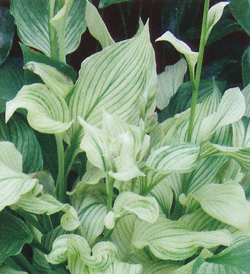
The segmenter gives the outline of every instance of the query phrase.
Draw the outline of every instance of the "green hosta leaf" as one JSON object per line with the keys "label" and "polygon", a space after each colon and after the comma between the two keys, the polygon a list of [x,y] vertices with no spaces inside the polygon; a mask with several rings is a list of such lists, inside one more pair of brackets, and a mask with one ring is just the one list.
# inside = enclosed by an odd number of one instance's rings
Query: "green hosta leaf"
{"label": "green hosta leaf", "polygon": [[206,137],[210,135],[213,133],[219,128],[228,124],[233,123],[241,119],[245,112],[245,101],[244,97],[239,88],[231,88],[226,91],[223,96],[218,107],[217,111],[210,115],[202,121],[201,126],[202,129],[201,134],[201,139],[204,140],[208,138]]}
{"label": "green hosta leaf", "polygon": [[211,7],[208,12],[207,18],[206,35],[205,40],[207,41],[208,38],[211,32],[213,27],[220,19],[223,13],[224,7],[230,3],[228,2],[219,2]]}
{"label": "green hosta leaf", "polygon": [[142,266],[138,264],[130,264],[117,261],[116,261],[112,264],[111,264],[109,268],[103,271],[99,271],[94,269],[89,270],[94,274],[108,274],[123,273],[138,274],[142,274]]}
{"label": "green hosta leaf", "polygon": [[164,72],[158,75],[157,79],[158,83],[158,88],[159,90],[156,96],[156,103],[157,107],[161,110],[166,107],[169,103],[170,99],[171,96],[175,94],[179,87],[183,82],[183,79],[185,74],[187,70],[187,65],[186,60],[182,58],[180,61],[173,65],[169,66],[166,67]]}
{"label": "green hosta leaf", "polygon": [[159,208],[155,198],[149,197],[144,197],[134,193],[130,192],[122,192],[116,199],[113,208],[113,210],[109,212],[105,218],[105,226],[109,229],[113,229],[115,225],[115,221],[125,215],[128,214],[134,213],[139,218],[150,223],[154,223],[158,217],[159,213]]}
{"label": "green hosta leaf", "polygon": [[[19,36],[22,42],[27,45],[40,50],[48,56],[51,56],[51,48],[50,39],[54,39],[59,44],[59,55],[63,51],[64,55],[63,58],[65,58],[65,54],[72,52],[79,46],[81,34],[86,30],[85,15],[85,1],[80,0],[71,5],[73,1],[63,1],[59,11],[57,6],[56,14],[50,13],[50,9],[54,9],[53,1],[46,0],[41,2],[37,0],[33,1],[31,6],[29,0],[20,1],[16,0],[11,2],[11,12],[15,19],[15,22],[18,28]],[[57,34],[50,38],[51,34],[49,28],[51,22],[51,28]],[[54,26],[54,30],[52,26]]]}
{"label": "green hosta leaf", "polygon": [[87,162],[86,172],[82,178],[81,182],[89,184],[98,184],[101,179],[106,177],[106,175],[104,171],[99,168],[98,168],[94,166],[88,161]]}
{"label": "green hosta leaf", "polygon": [[26,108],[28,112],[27,118],[30,125],[32,127],[38,131],[45,133],[54,133],[52,134],[60,133],[66,131],[69,127],[73,123],[69,121],[69,112],[65,101],[61,95],[51,92],[45,85],[41,84],[34,84],[32,85],[24,86],[19,92],[15,98],[7,103],[6,108],[6,121],[8,121],[15,111],[19,108]]}
{"label": "green hosta leaf", "polygon": [[2,266],[4,267],[0,267],[0,274],[28,274],[28,272],[21,271],[15,270],[10,267],[6,266]]}
{"label": "green hosta leaf", "polygon": [[245,274],[249,273],[250,269],[249,260],[250,240],[249,236],[243,236],[245,237],[240,237],[234,240],[231,245],[220,253],[204,260],[198,261],[194,264],[193,271],[192,273],[203,273],[207,274],[216,271],[216,273],[220,273],[235,274],[233,273]]}
{"label": "green hosta leaf", "polygon": [[[148,83],[156,79],[156,74],[151,62],[154,55],[153,49],[149,39],[148,24],[146,24],[141,34],[131,39],[120,42],[108,47],[84,60],[81,67],[80,74],[73,93],[70,99],[69,106],[72,117],[77,119],[78,115],[92,125],[100,125],[103,114],[103,110],[118,116],[128,122],[134,124],[138,124],[140,117],[139,104],[140,96],[147,91]],[[68,134],[72,137],[78,130],[78,125],[75,125]]]}
{"label": "green hosta leaf", "polygon": [[42,63],[32,62],[28,62],[24,67],[24,69],[27,69],[33,72],[41,77],[43,81],[50,90],[61,95],[64,99],[65,98],[73,87],[73,81],[68,77],[55,68]]}
{"label": "green hosta leaf", "polygon": [[250,75],[249,77],[250,73],[250,46],[248,47],[247,47],[242,56],[242,75],[244,87],[246,87],[250,82]]}
{"label": "green hosta leaf", "polygon": [[250,210],[250,206],[245,197],[244,191],[240,184],[226,183],[228,184],[216,184],[204,185],[193,194],[193,196],[200,204],[204,211],[208,213],[211,216],[223,222],[245,231],[249,231],[249,225],[250,219],[249,214]]}
{"label": "green hosta leaf", "polygon": [[200,156],[202,157],[213,156],[227,156],[232,158],[238,162],[241,166],[243,171],[244,172],[250,169],[250,148],[246,148],[230,147],[213,144],[207,141],[206,141],[202,143]]}
{"label": "green hosta leaf", "polygon": [[4,211],[5,212],[0,212],[1,233],[0,246],[0,266],[2,263],[7,257],[19,254],[24,244],[29,243],[31,243],[33,239],[32,235],[30,231],[24,222],[19,218],[11,214]]}
{"label": "green hosta leaf", "polygon": [[68,204],[63,204],[58,201],[53,196],[46,194],[36,197],[30,193],[25,194],[27,195],[22,195],[22,196],[18,201],[15,206],[20,207],[26,211],[31,213],[38,214],[42,214],[46,213],[48,215],[54,214],[55,213],[61,211],[65,212],[61,219],[61,224],[63,229],[67,231],[71,231],[76,229],[79,225],[80,224],[77,213],[76,212],[74,208]]}
{"label": "green hosta leaf", "polygon": [[0,65],[2,65],[8,56],[12,45],[15,30],[14,19],[11,15],[10,16],[9,9],[3,6],[1,6],[0,9],[0,37],[1,35],[0,47],[1,51],[0,52]]}
{"label": "green hosta leaf", "polygon": [[[1,146],[1,150],[0,173],[0,183],[1,181],[0,188],[0,211],[7,206],[15,204],[20,198],[23,194],[27,193],[34,188],[38,181],[37,179],[33,179],[29,176],[25,174],[21,173],[21,154],[17,151],[12,143],[6,142],[0,142]],[[16,156],[12,163],[15,170],[7,166],[12,164],[10,162],[11,158],[10,159],[9,155]],[[6,153],[12,153],[7,155]],[[8,159],[5,158],[8,157]]]}
{"label": "green hosta leaf", "polygon": [[164,260],[182,260],[190,257],[196,253],[199,247],[203,247],[210,248],[222,245],[228,246],[232,240],[231,236],[227,230],[216,231],[194,232],[188,229],[179,222],[177,221],[172,221],[165,218],[161,217],[152,225],[141,221],[137,221],[132,241],[135,247],[140,249],[148,246],[153,254],[157,257]]}
{"label": "green hosta leaf", "polygon": [[148,158],[146,162],[146,166],[163,173],[168,174],[174,172],[179,172],[183,173],[191,171],[196,167],[199,151],[199,146],[187,143],[187,144],[178,145],[174,146],[165,146],[158,149],[152,151]]}
{"label": "green hosta leaf", "polygon": [[233,15],[239,23],[244,30],[250,35],[250,24],[249,20],[250,12],[250,5],[249,0],[243,0],[239,1],[235,0],[230,0],[230,9]]}
{"label": "green hosta leaf", "polygon": [[198,60],[198,52],[193,52],[188,45],[184,42],[178,39],[169,31],[167,31],[160,37],[155,41],[167,41],[171,43],[176,49],[178,51],[184,55],[191,70],[194,71],[195,66]]}
{"label": "green hosta leaf", "polygon": [[86,3],[86,13],[85,13],[87,24],[89,31],[91,34],[93,36],[99,41],[102,47],[103,48],[104,48],[115,43],[108,31],[107,28],[97,10],[94,5],[92,5],[88,0]]}
{"label": "green hosta leaf", "polygon": [[[24,121],[20,116],[14,114],[7,124],[6,124],[4,119],[4,115],[0,115],[0,131],[1,133],[0,140],[10,141],[14,143],[17,149],[22,155],[23,163],[23,167],[24,173],[33,173],[38,171],[42,169],[43,163],[42,153],[40,145],[37,140],[36,136],[34,132]],[[9,158],[12,159],[11,154],[9,154]],[[14,163],[13,158],[12,160],[12,166]]]}
{"label": "green hosta leaf", "polygon": [[22,67],[14,62],[10,59],[8,58],[2,66],[1,64],[0,71],[0,111],[1,113],[5,111],[6,107],[6,102],[14,98],[23,85],[23,71]]}

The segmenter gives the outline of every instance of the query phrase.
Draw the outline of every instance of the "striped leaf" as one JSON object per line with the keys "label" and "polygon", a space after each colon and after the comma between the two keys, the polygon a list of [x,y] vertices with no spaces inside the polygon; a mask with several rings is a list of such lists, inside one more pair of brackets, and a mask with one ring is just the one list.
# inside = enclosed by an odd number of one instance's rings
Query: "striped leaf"
{"label": "striped leaf", "polygon": [[38,180],[34,179],[27,175],[22,173],[22,156],[17,150],[12,143],[2,141],[0,144],[0,204],[0,211],[6,207],[14,204],[18,202],[18,201],[22,195],[27,193],[33,189],[38,182]]}
{"label": "striped leaf", "polygon": [[190,230],[181,223],[177,221],[172,221],[165,218],[161,217],[152,225],[142,221],[137,220],[135,227],[134,236],[133,234],[132,242],[135,247],[140,249],[148,246],[153,254],[158,258],[164,260],[174,260],[176,261],[183,260],[190,257],[196,253],[200,247],[204,247],[209,248],[215,247],[222,245],[228,246],[232,240],[231,236],[227,230],[209,231],[195,232]]}
{"label": "striped leaf", "polygon": [[250,240],[249,236],[243,236],[245,237],[240,237],[234,240],[230,246],[218,254],[204,260],[197,260],[193,267],[192,273],[202,273],[207,274],[212,273],[225,274],[223,273],[232,274],[245,274],[249,273],[250,269],[249,259],[250,253],[249,255],[250,245]]}
{"label": "striped leaf", "polygon": [[187,143],[182,145],[170,146],[165,146],[152,151],[149,156],[146,162],[146,166],[153,169],[161,172],[167,174],[174,172],[178,172],[183,173],[191,171],[196,167],[200,147],[192,144]]}
{"label": "striped leaf", "polygon": [[116,199],[112,211],[109,212],[105,218],[105,226],[109,229],[113,229],[115,225],[116,220],[128,214],[134,213],[139,219],[146,221],[150,223],[154,223],[158,217],[159,213],[159,208],[155,198],[151,197],[144,197],[139,195],[132,192],[122,192]]}
{"label": "striped leaf", "polygon": [[[156,78],[155,67],[150,63],[154,55],[152,46],[149,39],[148,24],[146,24],[141,34],[131,39],[123,41],[107,47],[101,51],[84,60],[82,64],[78,80],[69,102],[69,107],[71,111],[71,116],[76,120],[79,115],[90,124],[100,126],[103,114],[103,110],[118,116],[127,122],[134,124],[138,124],[140,116],[139,104],[140,96],[146,91],[149,82]],[[71,139],[76,134],[80,127],[76,124],[69,132]],[[149,73],[149,71],[153,71],[155,78]]]}
{"label": "striped leaf", "polygon": [[238,162],[241,166],[242,167],[242,171],[245,172],[249,170],[250,168],[250,148],[247,147],[245,148],[232,147],[216,145],[211,143],[207,141],[206,141],[202,143],[200,156],[202,157],[221,156],[226,156],[232,158]]}
{"label": "striped leaf", "polygon": [[71,231],[76,229],[79,225],[80,224],[77,213],[76,212],[74,208],[68,204],[64,204],[60,203],[57,199],[52,196],[48,194],[44,194],[37,197],[32,193],[28,193],[26,194],[21,196],[21,197],[18,201],[15,206],[20,207],[26,211],[31,213],[38,214],[45,214],[50,215],[60,211],[61,211],[65,212],[61,219],[61,224],[63,229],[67,231]]}
{"label": "striped leaf", "polygon": [[115,43],[108,31],[107,28],[97,10],[94,5],[93,5],[88,1],[86,1],[86,12],[85,17],[86,15],[86,20],[89,31],[93,37],[95,37],[100,43],[102,47],[103,48],[104,48]]}
{"label": "striped leaf", "polygon": [[[85,13],[85,1],[81,0],[77,1],[72,5],[72,0],[66,0],[62,2],[62,6],[57,5],[55,6],[55,1],[43,0],[45,1],[34,0],[31,5],[29,0],[15,0],[11,2],[11,12],[15,19],[15,22],[18,28],[19,37],[23,43],[31,47],[38,49],[48,56],[51,56],[51,46],[50,42],[53,38],[58,43],[59,49],[59,55],[62,50],[65,59],[65,55],[74,51],[79,46],[82,33],[86,30]],[[50,38],[50,34],[52,36],[53,31],[57,34]],[[50,32],[49,28],[53,30]],[[50,10],[55,10],[55,14],[53,11]]]}
{"label": "striped leaf", "polygon": [[183,80],[184,76],[187,71],[187,65],[186,60],[182,58],[180,61],[173,65],[167,66],[166,65],[165,71],[160,74],[157,76],[158,88],[159,90],[156,96],[156,102],[157,108],[161,110],[166,107],[168,106],[171,97],[175,94],[179,87],[183,82]]}
{"label": "striped leaf", "polygon": [[236,183],[227,183],[223,184],[216,184],[204,185],[193,194],[192,194],[195,199],[199,202],[204,211],[214,218],[220,221],[233,226],[237,228],[245,231],[249,231],[250,214],[250,204],[246,200],[244,191],[241,185]]}
{"label": "striped leaf", "polygon": [[[4,211],[5,212],[0,212],[1,233],[0,248],[0,265],[2,264],[4,260],[10,256],[16,255],[20,253],[24,244],[31,243],[33,239],[32,233],[31,232],[26,224],[19,218],[15,216],[14,215]],[[9,272],[5,272],[3,273],[7,273]]]}
{"label": "striped leaf", "polygon": [[8,121],[15,111],[19,108],[25,108],[28,112],[27,119],[31,127],[40,132],[51,134],[55,134],[63,132],[67,130],[71,126],[72,122],[70,122],[68,108],[64,99],[60,94],[56,94],[50,91],[45,85],[41,84],[34,84],[25,86],[20,90],[15,98],[6,104],[6,123]]}
{"label": "striped leaf", "polygon": [[[0,115],[0,131],[1,133],[0,140],[9,141],[14,143],[18,151],[22,154],[23,168],[23,172],[27,174],[37,172],[41,170],[43,165],[43,160],[42,153],[40,145],[37,140],[35,133],[22,118],[18,115],[14,114],[7,124],[6,124],[4,119],[4,115]],[[19,159],[16,157],[12,159],[12,154],[9,154],[8,157],[12,162],[12,168],[15,162],[13,159]]]}
{"label": "striped leaf", "polygon": [[195,66],[198,60],[198,52],[193,52],[189,46],[184,42],[178,39],[169,31],[166,31],[162,36],[155,40],[158,41],[167,41],[171,43],[175,48],[178,51],[184,55],[186,59],[189,66],[190,70],[194,71]]}

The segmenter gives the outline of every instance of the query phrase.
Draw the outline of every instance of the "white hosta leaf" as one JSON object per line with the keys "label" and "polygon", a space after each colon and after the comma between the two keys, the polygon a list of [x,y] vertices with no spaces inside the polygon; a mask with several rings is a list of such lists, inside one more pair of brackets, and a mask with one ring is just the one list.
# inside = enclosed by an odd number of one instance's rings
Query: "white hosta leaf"
{"label": "white hosta leaf", "polygon": [[1,141],[0,144],[0,163],[5,165],[9,168],[16,172],[22,173],[22,156],[20,152],[16,149],[14,144],[10,142],[6,141]]}
{"label": "white hosta leaf", "polygon": [[187,65],[186,61],[183,58],[175,64],[174,65],[166,66],[165,71],[160,74],[157,76],[158,88],[158,92],[156,96],[156,104],[157,108],[161,110],[167,106],[168,106],[171,96],[173,96],[176,92],[177,91],[179,86],[183,83],[183,79],[185,74],[187,71]]}
{"label": "white hosta leaf", "polygon": [[87,23],[88,28],[91,35],[95,37],[100,43],[102,47],[103,48],[104,48],[115,43],[108,31],[106,26],[94,5],[93,5],[88,1],[86,1],[86,10],[85,15]]}
{"label": "white hosta leaf", "polygon": [[99,168],[96,168],[98,167],[92,165],[88,160],[87,163],[86,172],[80,181],[89,184],[95,184],[99,183],[100,180],[106,176],[105,172]]}
{"label": "white hosta leaf", "polygon": [[243,94],[245,98],[246,108],[245,115],[248,117],[250,117],[250,82],[242,91]]}
{"label": "white hosta leaf", "polygon": [[[59,11],[54,8],[55,1],[43,0],[45,1],[33,1],[31,6],[30,4],[30,0],[23,0],[21,1],[13,1],[11,4],[11,12],[15,19],[18,30],[19,36],[22,42],[23,43],[34,48],[38,49],[48,56],[51,56],[50,34],[52,36],[51,39],[58,43],[59,51],[65,54],[71,53],[79,46],[82,33],[86,30],[85,13],[85,1],[83,0],[74,1],[72,6],[72,0],[65,0],[61,2],[62,6]],[[58,32],[52,35],[53,31]],[[50,24],[52,24],[51,26],[52,30],[50,30]],[[55,16],[50,20],[51,16]],[[49,12],[51,8],[52,12]],[[53,25],[55,29],[52,26]]]}
{"label": "white hosta leaf", "polygon": [[211,7],[208,12],[207,18],[206,35],[205,40],[206,42],[211,32],[213,27],[220,19],[223,13],[225,6],[226,6],[231,2],[219,2]]}
{"label": "white hosta leaf", "polygon": [[27,69],[35,73],[41,77],[43,81],[46,85],[52,92],[60,94],[64,99],[73,87],[73,81],[67,76],[53,67],[42,63],[34,62],[28,62],[24,67],[24,69]]}
{"label": "white hosta leaf", "polygon": [[27,175],[13,170],[1,162],[0,163],[0,211],[4,209],[7,206],[9,206],[17,203],[22,195],[27,193],[33,189],[38,182],[38,180],[37,179],[33,179],[29,176]]}
{"label": "white hosta leaf", "polygon": [[214,218],[220,220],[220,221],[233,226],[237,228],[245,231],[249,231],[250,215],[250,204],[246,201],[244,190],[240,184],[224,183],[226,184],[215,184],[205,185],[196,191],[193,196],[200,204],[204,211]]}
{"label": "white hosta leaf", "polygon": [[28,194],[22,196],[16,204],[15,206],[22,207],[25,211],[36,214],[42,214],[46,213],[48,215],[54,214],[55,213],[61,211],[65,212],[61,219],[61,224],[64,230],[69,231],[75,230],[79,225],[80,224],[77,213],[76,212],[74,208],[68,204],[63,204],[61,203],[51,195],[45,194],[38,197],[35,197],[35,196],[28,193]]}
{"label": "white hosta leaf", "polygon": [[152,151],[148,158],[145,165],[160,172],[165,173],[180,172],[185,173],[183,172],[188,172],[194,169],[197,163],[197,159],[199,154],[200,147],[195,145],[186,143],[181,145],[171,146],[165,146],[158,149]]}
{"label": "white hosta leaf", "polygon": [[147,176],[142,172],[141,172],[134,162],[133,158],[126,155],[124,156],[119,156],[117,157],[113,160],[115,164],[117,172],[109,171],[108,173],[111,177],[117,180],[122,181],[126,181],[130,180],[139,176]]}
{"label": "white hosta leaf", "polygon": [[107,143],[107,137],[103,135],[103,132],[98,128],[87,123],[80,117],[79,116],[79,121],[83,127],[85,132],[84,137],[80,145],[81,149],[82,149],[86,152],[88,160],[92,163],[91,164],[95,166],[104,171],[108,170],[110,166],[110,165],[108,161],[109,157],[109,151]]}
{"label": "white hosta leaf", "polygon": [[250,169],[250,148],[242,148],[234,147],[222,146],[210,143],[211,142],[206,141],[202,143],[200,156],[202,157],[213,156],[227,156],[232,158],[238,162],[241,166],[244,173]]}
{"label": "white hosta leaf", "polygon": [[195,66],[198,60],[198,52],[193,52],[188,45],[184,42],[178,39],[169,31],[166,31],[162,36],[155,40],[158,41],[167,41],[171,43],[176,49],[178,51],[184,55],[187,61],[190,68],[190,69],[194,71]]}
{"label": "white hosta leaf", "polygon": [[157,261],[156,262],[152,261],[149,261],[147,264],[143,265],[143,274],[166,274],[173,273],[171,272],[180,267],[180,264],[179,264],[175,262]]}
{"label": "white hosta leaf", "polygon": [[113,229],[115,224],[116,219],[128,214],[134,213],[139,218],[150,223],[154,223],[158,217],[159,213],[159,208],[155,198],[149,197],[144,197],[134,193],[130,192],[124,192],[119,195],[115,201],[113,208],[113,211],[110,211],[105,218],[105,226],[109,229]]}
{"label": "white hosta leaf", "polygon": [[45,133],[51,134],[55,134],[63,132],[67,130],[71,126],[72,122],[70,122],[69,111],[66,103],[63,97],[52,92],[43,84],[31,84],[33,85],[24,86],[18,93],[16,97],[12,100],[6,103],[6,121],[8,121],[15,111],[19,108],[25,108],[28,112],[27,119],[31,127],[38,131]]}
{"label": "white hosta leaf", "polygon": [[[74,234],[64,235],[58,237],[54,242],[52,247],[52,251],[46,257],[49,262],[53,264],[58,264],[68,260],[69,268],[72,273],[80,273],[75,270],[78,269],[82,271],[85,266],[92,268],[98,271],[103,271],[109,267],[116,259],[117,255],[117,251],[115,245],[110,242],[100,242],[95,245],[92,250],[90,248],[86,240],[82,237]],[[81,268],[78,266],[81,265]]]}
{"label": "white hosta leaf", "polygon": [[89,273],[94,274],[112,274],[121,273],[138,274],[142,274],[143,272],[142,266],[139,264],[130,264],[122,262],[120,262],[117,260],[116,260],[106,269],[102,271],[100,271],[96,269],[91,268]]}
{"label": "white hosta leaf", "polygon": [[239,88],[231,88],[226,91],[223,96],[218,107],[217,111],[207,117],[202,121],[201,126],[202,130],[201,132],[203,137],[200,139],[205,140],[206,140],[208,136],[215,132],[215,131],[221,127],[235,122],[242,118],[245,112],[246,107],[245,106],[245,101],[244,97]]}
{"label": "white hosta leaf", "polygon": [[[139,103],[140,97],[146,90],[148,82],[153,80],[148,78],[148,70],[153,68],[149,62],[150,58],[154,55],[153,49],[149,39],[148,24],[146,24],[141,34],[131,39],[120,42],[105,48],[101,51],[84,60],[82,64],[78,80],[73,93],[70,99],[69,106],[73,118],[81,117],[89,123],[93,125],[100,125],[103,117],[103,110],[118,116],[130,123],[134,124],[138,124],[140,117],[140,111],[138,107]],[[72,137],[79,128],[76,123],[69,134]]]}
{"label": "white hosta leaf", "polygon": [[177,221],[172,221],[165,218],[161,217],[153,224],[149,224],[145,222],[139,220],[136,222],[135,229],[132,241],[135,247],[140,249],[148,246],[153,254],[158,258],[164,260],[183,260],[190,257],[196,253],[199,247],[204,247],[209,248],[216,247],[220,245],[228,246],[232,240],[230,233],[226,230],[215,231],[195,232],[188,229],[179,222]]}

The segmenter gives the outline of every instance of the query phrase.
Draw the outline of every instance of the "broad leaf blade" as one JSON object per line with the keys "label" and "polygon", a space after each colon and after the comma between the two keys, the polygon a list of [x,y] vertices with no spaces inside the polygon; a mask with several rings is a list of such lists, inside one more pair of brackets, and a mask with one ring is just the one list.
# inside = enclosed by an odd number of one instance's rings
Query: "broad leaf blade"
{"label": "broad leaf blade", "polygon": [[132,241],[135,247],[140,249],[144,247],[148,246],[153,254],[157,257],[164,260],[182,260],[190,257],[196,253],[199,247],[204,247],[208,248],[215,247],[221,245],[227,246],[231,243],[232,239],[230,234],[225,230],[218,231],[194,232],[188,229],[179,222],[177,221],[171,221],[161,216],[157,221],[157,222],[152,225],[142,221],[137,221]]}
{"label": "broad leaf blade", "polygon": [[23,221],[19,218],[5,211],[1,212],[0,213],[1,233],[0,244],[0,266],[2,263],[7,257],[19,254],[24,244],[29,243],[31,243],[33,239],[32,235],[29,229]]}
{"label": "broad leaf blade", "polygon": [[215,184],[205,185],[196,191],[193,195],[199,202],[204,211],[205,211],[211,216],[223,222],[231,225],[237,228],[245,231],[249,231],[249,225],[250,217],[249,219],[250,206],[245,197],[244,191],[242,187],[238,184],[232,184]]}
{"label": "broad leaf blade", "polygon": [[[148,25],[146,25],[141,34],[129,40],[120,42],[106,48],[83,61],[79,77],[69,103],[69,107],[71,111],[71,117],[77,119],[78,115],[85,119],[90,124],[100,125],[104,110],[115,115],[119,116],[126,121],[133,124],[138,124],[140,116],[139,109],[139,98],[146,90],[148,82],[153,80],[148,78],[149,74],[149,70],[155,72],[155,67],[149,62],[154,54],[149,38]],[[76,133],[79,126],[76,124],[69,133],[72,138]]]}
{"label": "broad leaf blade", "polygon": [[[45,133],[54,133],[52,134],[60,133],[66,131],[69,127],[73,123],[69,121],[69,113],[68,108],[64,99],[61,95],[51,92],[45,85],[41,84],[34,84],[32,85],[24,86],[19,92],[15,98],[7,103],[6,116],[6,121],[8,121],[15,111],[19,108],[26,108],[28,111],[27,119],[31,127],[38,131]],[[39,96],[36,95],[39,93]]]}
{"label": "broad leaf blade", "polygon": [[23,168],[24,173],[32,173],[37,172],[41,170],[43,165],[43,161],[41,148],[37,140],[36,136],[34,132],[24,121],[19,115],[15,115],[11,118],[7,124],[5,123],[3,115],[0,115],[0,129],[1,133],[0,140],[10,141],[14,143],[18,151],[22,154]]}

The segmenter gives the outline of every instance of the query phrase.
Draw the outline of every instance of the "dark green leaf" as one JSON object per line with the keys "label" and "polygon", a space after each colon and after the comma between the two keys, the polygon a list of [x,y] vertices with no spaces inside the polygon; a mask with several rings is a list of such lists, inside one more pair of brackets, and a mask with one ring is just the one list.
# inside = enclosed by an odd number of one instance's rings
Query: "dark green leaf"
{"label": "dark green leaf", "polygon": [[[40,53],[30,49],[29,47],[23,44],[20,44],[21,46],[24,58],[24,64],[28,63],[30,61],[34,61],[48,65],[55,67],[57,69],[69,77],[74,81],[76,81],[77,75],[77,74],[72,67],[62,62],[51,59],[51,58]],[[43,82],[39,76],[28,70],[25,70],[25,84],[30,84],[39,82]]]}
{"label": "dark green leaf", "polygon": [[5,61],[8,56],[10,50],[12,45],[14,33],[15,31],[14,19],[9,12],[9,11],[10,10],[5,7],[0,7],[0,65]]}
{"label": "dark green leaf", "polygon": [[249,0],[231,0],[230,3],[230,8],[233,15],[239,23],[244,30],[250,35],[250,22],[249,17],[250,19],[250,4]]}
{"label": "dark green leaf", "polygon": [[[193,267],[192,273],[202,273],[207,274],[214,273],[241,274],[246,274],[250,273],[250,266],[249,262],[250,252],[250,236],[241,236],[243,237],[236,238],[231,245],[220,253],[210,258],[204,259],[198,259],[195,263]],[[210,271],[213,269],[213,272]]]}
{"label": "dark green leaf", "polygon": [[14,115],[6,125],[3,113],[0,116],[0,132],[1,130],[0,140],[9,141],[13,142],[17,149],[22,154],[23,160],[23,169],[24,173],[33,173],[38,171],[42,169],[43,163],[41,147],[40,147],[33,129],[32,130],[20,115]]}
{"label": "dark green leaf", "polygon": [[57,154],[56,143],[54,135],[48,134],[44,134],[36,131],[36,136],[40,145],[42,149],[43,158],[44,164],[44,169],[49,171],[52,175],[54,180],[56,180],[58,172],[57,163]]}
{"label": "dark green leaf", "polygon": [[202,1],[198,0],[177,0],[173,1],[164,1],[164,4],[162,12],[162,32],[169,30],[170,31],[178,38],[188,29],[192,27],[195,21],[199,11]]}
{"label": "dark green leaf", "polygon": [[14,98],[19,90],[22,88],[23,84],[23,71],[22,67],[17,64],[8,58],[0,68],[0,113],[4,112],[6,107],[5,105],[7,101],[8,101]]}
{"label": "dark green leaf", "polygon": [[100,0],[98,7],[100,9],[107,7],[110,5],[119,3],[123,2],[132,1],[130,0]]}
{"label": "dark green leaf", "polygon": [[0,266],[5,259],[6,258],[10,256],[19,254],[24,244],[29,243],[31,243],[33,239],[32,235],[30,231],[24,222],[19,218],[3,210],[0,214],[1,235],[0,240]]}
{"label": "dark green leaf", "polygon": [[242,57],[242,75],[243,81],[245,88],[250,82],[250,45],[245,51]]}

